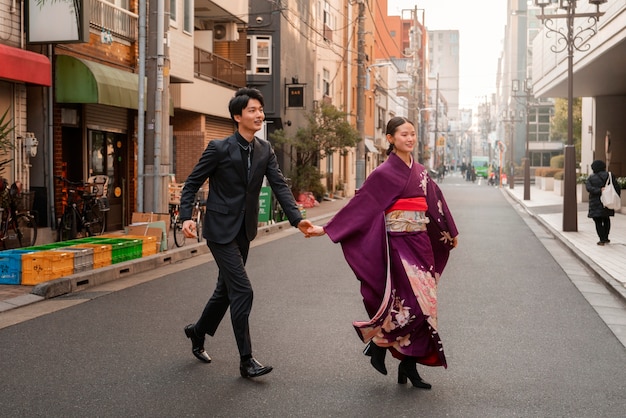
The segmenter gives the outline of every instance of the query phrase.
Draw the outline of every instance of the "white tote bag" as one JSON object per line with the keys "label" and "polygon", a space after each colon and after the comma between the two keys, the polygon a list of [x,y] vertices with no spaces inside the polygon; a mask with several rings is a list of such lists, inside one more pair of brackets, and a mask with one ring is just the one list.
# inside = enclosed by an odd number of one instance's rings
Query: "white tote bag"
{"label": "white tote bag", "polygon": [[621,209],[621,200],[620,195],[616,192],[612,182],[612,176],[609,171],[607,181],[601,195],[600,199],[605,208],[616,210]]}

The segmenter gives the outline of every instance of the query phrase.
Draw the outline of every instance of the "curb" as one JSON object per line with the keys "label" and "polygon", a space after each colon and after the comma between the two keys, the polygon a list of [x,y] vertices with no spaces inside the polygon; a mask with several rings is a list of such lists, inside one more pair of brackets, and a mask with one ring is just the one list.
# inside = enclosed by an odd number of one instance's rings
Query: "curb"
{"label": "curb", "polygon": [[[94,270],[85,271],[35,285],[29,294],[23,295],[0,302],[0,312],[6,311],[63,295],[87,289],[91,287],[103,284],[135,274],[157,269],[165,265],[171,264],[209,253],[210,251],[204,240],[203,242],[172,249],[149,256],[110,265]],[[259,227],[257,237],[266,236],[292,228],[288,221],[284,221],[275,224]],[[333,212],[308,219],[313,222],[333,216],[337,212]]]}

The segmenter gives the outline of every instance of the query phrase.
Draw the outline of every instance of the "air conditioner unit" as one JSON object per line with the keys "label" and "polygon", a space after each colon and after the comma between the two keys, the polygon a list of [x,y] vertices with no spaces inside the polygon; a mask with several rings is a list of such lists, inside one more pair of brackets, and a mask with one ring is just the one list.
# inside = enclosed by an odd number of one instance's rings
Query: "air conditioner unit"
{"label": "air conditioner unit", "polygon": [[219,42],[234,41],[239,41],[239,35],[236,23],[228,22],[230,23],[216,23],[213,28],[213,34],[214,40]]}

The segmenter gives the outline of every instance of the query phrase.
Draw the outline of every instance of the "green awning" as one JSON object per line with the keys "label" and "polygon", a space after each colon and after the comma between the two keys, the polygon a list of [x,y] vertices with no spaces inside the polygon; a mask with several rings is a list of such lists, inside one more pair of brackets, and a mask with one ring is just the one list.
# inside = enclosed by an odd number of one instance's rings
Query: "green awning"
{"label": "green awning", "polygon": [[138,109],[138,75],[98,63],[65,55],[57,55],[55,66],[55,86],[56,102],[61,103],[95,103],[125,108]]}

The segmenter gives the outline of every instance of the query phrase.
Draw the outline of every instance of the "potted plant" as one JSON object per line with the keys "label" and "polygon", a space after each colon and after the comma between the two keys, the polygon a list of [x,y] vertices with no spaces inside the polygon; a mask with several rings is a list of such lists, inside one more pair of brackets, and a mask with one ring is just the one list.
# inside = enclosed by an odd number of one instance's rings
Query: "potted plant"
{"label": "potted plant", "polygon": [[621,198],[621,202],[622,206],[620,210],[620,213],[626,213],[626,177],[618,177],[617,179],[616,177],[617,183],[621,189],[622,190],[620,194]]}
{"label": "potted plant", "polygon": [[586,188],[586,183],[588,176],[587,174],[581,174],[579,175],[578,175],[576,180],[577,196],[577,201],[580,202],[588,202],[589,200],[589,194]]}
{"label": "potted plant", "polygon": [[559,171],[554,174],[554,187],[553,189],[556,195],[563,196],[563,185],[564,171]]}

